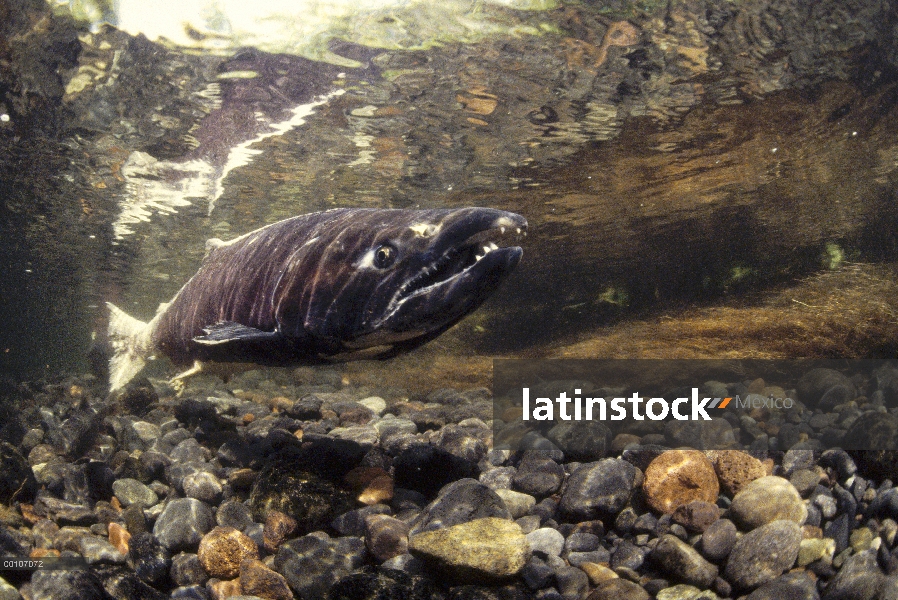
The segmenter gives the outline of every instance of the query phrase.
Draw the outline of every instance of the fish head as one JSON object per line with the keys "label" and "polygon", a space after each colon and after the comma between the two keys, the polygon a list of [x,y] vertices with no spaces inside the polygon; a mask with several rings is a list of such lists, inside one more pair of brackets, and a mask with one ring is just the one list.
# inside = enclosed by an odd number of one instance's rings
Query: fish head
{"label": "fish head", "polygon": [[318,236],[323,245],[316,253],[315,277],[304,282],[302,293],[294,296],[305,298],[301,324],[304,335],[314,338],[322,354],[338,354],[376,347],[410,348],[434,338],[481,305],[513,270],[524,254],[521,248],[508,242],[526,234],[527,222],[521,215],[499,210],[482,208],[424,210],[364,209],[343,213],[338,220],[339,234]]}

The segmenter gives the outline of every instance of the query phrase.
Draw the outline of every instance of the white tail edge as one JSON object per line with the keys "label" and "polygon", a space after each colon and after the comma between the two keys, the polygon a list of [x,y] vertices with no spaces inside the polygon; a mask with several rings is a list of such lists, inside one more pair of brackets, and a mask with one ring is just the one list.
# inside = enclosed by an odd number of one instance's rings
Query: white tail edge
{"label": "white tail edge", "polygon": [[110,310],[108,333],[108,339],[113,353],[109,361],[110,383],[110,392],[115,391],[123,387],[143,369],[146,360],[152,351],[151,344],[149,338],[150,329],[149,324],[132,317],[111,303],[105,303]]}

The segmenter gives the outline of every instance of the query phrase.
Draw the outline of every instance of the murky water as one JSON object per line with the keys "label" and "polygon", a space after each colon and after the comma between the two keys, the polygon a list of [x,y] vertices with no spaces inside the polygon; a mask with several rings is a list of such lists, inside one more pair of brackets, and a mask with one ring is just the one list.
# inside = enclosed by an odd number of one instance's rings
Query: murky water
{"label": "murky water", "polygon": [[7,20],[9,69],[3,71],[1,175],[5,185],[2,367],[12,372],[84,368],[92,333],[102,337],[106,301],[112,301],[145,320],[197,270],[207,237],[228,239],[289,216],[336,207],[496,207],[524,214],[531,224],[522,265],[494,298],[440,339],[397,362],[389,375],[370,362],[346,367],[352,377],[484,384],[493,355],[660,356],[722,352],[750,356],[883,355],[895,351],[896,180],[898,176],[898,49],[890,28],[897,20],[890,3],[854,2],[829,12],[826,3],[665,3],[439,3],[321,4],[300,29],[296,14],[278,14],[261,33],[225,3],[187,30],[140,29],[139,20],[84,3],[78,22],[18,6],[11,8],[31,17]]}

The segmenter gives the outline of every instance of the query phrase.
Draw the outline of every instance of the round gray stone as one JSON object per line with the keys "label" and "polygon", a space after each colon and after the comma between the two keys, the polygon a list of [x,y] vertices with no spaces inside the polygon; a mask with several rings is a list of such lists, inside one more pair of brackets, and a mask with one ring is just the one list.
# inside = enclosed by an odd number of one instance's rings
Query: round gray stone
{"label": "round gray stone", "polygon": [[777,577],[793,566],[797,557],[802,537],[801,527],[792,520],[777,520],[752,530],[737,541],[729,556],[723,576],[737,589],[752,589]]}

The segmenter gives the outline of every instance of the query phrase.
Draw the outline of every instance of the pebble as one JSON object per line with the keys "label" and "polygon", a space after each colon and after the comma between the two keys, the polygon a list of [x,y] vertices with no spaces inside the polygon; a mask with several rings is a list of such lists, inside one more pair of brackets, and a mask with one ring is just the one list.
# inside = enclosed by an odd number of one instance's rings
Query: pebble
{"label": "pebble", "polygon": [[850,535],[849,540],[849,544],[856,554],[860,553],[871,548],[874,540],[874,533],[867,527],[862,527],[853,531]]}
{"label": "pebble", "polygon": [[498,489],[494,491],[502,500],[514,520],[527,515],[536,503],[536,499],[531,495],[507,489]]}
{"label": "pebble", "polygon": [[482,471],[479,477],[479,481],[494,490],[503,489],[512,489],[512,479],[518,470],[514,467],[491,466],[488,470]]}
{"label": "pebble", "polygon": [[587,575],[592,585],[597,586],[601,583],[609,580],[618,578],[619,576],[609,567],[599,563],[586,562],[579,565],[579,566]]}
{"label": "pebble", "polygon": [[250,538],[243,533],[231,527],[216,526],[203,537],[199,545],[197,555],[202,566],[211,577],[222,579],[229,579],[237,576],[243,559],[257,559],[259,555],[257,546]]}
{"label": "pebble", "polygon": [[[294,457],[273,462],[257,476],[249,496],[249,502],[254,520],[263,523],[269,511],[276,510],[288,515],[297,520],[299,532],[307,532],[323,528],[336,517],[353,508],[355,504],[351,492],[332,480],[315,473],[311,469],[335,473],[351,458],[340,458],[342,447],[334,440],[323,441],[319,440],[314,444],[304,445],[304,460]],[[324,463],[335,463],[316,465],[311,463],[315,456]],[[358,448],[354,443],[347,442],[353,448]]]}
{"label": "pebble", "polygon": [[838,473],[839,480],[843,481],[857,473],[857,465],[850,455],[844,450],[840,448],[834,448],[826,450],[822,453],[819,459],[819,465],[832,468]]}
{"label": "pebble", "polygon": [[798,567],[804,567],[817,560],[822,560],[827,563],[831,563],[835,553],[836,545],[834,540],[827,538],[813,538],[811,539],[802,539],[800,545],[799,551],[796,563]]}
{"label": "pebble", "polygon": [[651,596],[638,584],[622,579],[612,579],[599,583],[596,587],[586,598],[586,600],[651,600]]}
{"label": "pebble", "polygon": [[816,488],[821,482],[821,474],[816,471],[809,469],[799,469],[792,472],[789,477],[789,481],[798,492],[802,498],[807,498]]}
{"label": "pebble", "polygon": [[823,597],[829,599],[849,598],[853,600],[877,600],[886,583],[886,578],[879,568],[877,563],[875,551],[870,550],[861,552],[850,557],[846,560],[838,572],[826,586]]}
{"label": "pebble", "polygon": [[0,576],[0,600],[21,600],[22,596],[17,589]]}
{"label": "pebble", "polygon": [[790,475],[794,472],[801,469],[808,469],[813,467],[815,463],[814,451],[807,449],[797,449],[793,448],[785,452],[782,461],[782,468],[786,475]]}
{"label": "pebble", "polygon": [[[845,447],[853,450],[852,455],[865,476],[880,479],[889,478],[893,480],[898,480],[898,448],[895,443],[898,438],[898,415],[887,413],[871,412],[862,414],[849,426],[843,439],[843,443]],[[866,450],[858,453],[857,450]]]}
{"label": "pebble", "polygon": [[559,503],[559,509],[566,517],[574,522],[596,519],[613,519],[623,508],[629,500],[636,484],[637,470],[631,463],[619,459],[607,459],[601,461],[583,464],[573,472],[566,484]]}
{"label": "pebble", "polygon": [[127,556],[110,543],[107,539],[93,536],[82,536],[79,541],[79,551],[89,564],[124,564]]}
{"label": "pebble", "polygon": [[729,496],[734,496],[746,485],[754,480],[767,475],[767,471],[760,460],[744,452],[736,450],[714,450],[706,453],[713,465],[722,489]]}
{"label": "pebble", "polygon": [[166,579],[171,565],[171,556],[169,551],[162,545],[158,539],[148,532],[133,535],[129,545],[128,561],[141,581],[153,584],[163,583]]}
{"label": "pebble", "polygon": [[550,495],[559,490],[564,480],[565,474],[564,468],[552,459],[545,456],[540,451],[528,450],[524,455],[512,477],[512,487],[518,491],[540,498]]}
{"label": "pebble", "polygon": [[555,575],[555,570],[542,559],[534,555],[530,559],[521,571],[520,575],[526,586],[532,590],[538,590],[549,587],[553,582]]}
{"label": "pebble", "polygon": [[107,529],[109,542],[121,553],[127,555],[129,551],[129,546],[131,535],[123,526],[115,522],[110,522]]}
{"label": "pebble", "polygon": [[268,600],[293,600],[294,596],[285,578],[280,574],[269,568],[261,561],[249,557],[239,564],[239,580],[241,593],[247,596],[256,596]]}
{"label": "pebble", "polygon": [[589,552],[597,550],[601,547],[601,537],[587,531],[573,531],[565,540],[564,548],[566,552]]}
{"label": "pebble", "polygon": [[145,507],[152,506],[158,502],[158,495],[141,482],[135,479],[129,478],[117,479],[112,485],[113,492],[118,499],[122,506],[126,507],[135,504]]}
{"label": "pebble", "polygon": [[775,476],[766,476],[755,480],[744,487],[734,498],[729,508],[729,512],[733,521],[742,528],[750,530],[776,520],[787,519],[801,525],[807,517],[808,511],[800,495],[793,485],[788,480]]}
{"label": "pebble", "polygon": [[552,528],[541,528],[526,534],[526,539],[532,551],[538,556],[544,559],[550,556],[560,556],[565,544],[565,538],[560,532]]}
{"label": "pebble", "polygon": [[819,595],[816,588],[816,581],[808,572],[793,572],[787,573],[760,586],[747,596],[746,600],[819,600]]}
{"label": "pebble", "polygon": [[332,538],[322,531],[289,540],[281,545],[273,561],[274,570],[284,576],[290,587],[299,598],[327,598],[328,591],[335,582],[359,568],[364,564],[366,550],[364,542],[361,538],[348,536],[337,538]]}
{"label": "pebble", "polygon": [[263,530],[263,546],[266,551],[274,553],[284,540],[298,529],[298,522],[292,517],[277,510],[270,510],[266,517]]}
{"label": "pebble", "polygon": [[720,518],[720,512],[716,504],[697,500],[679,506],[674,511],[672,515],[672,520],[681,525],[690,531],[699,533],[703,532],[716,521]]}
{"label": "pebble", "polygon": [[412,524],[410,535],[451,526],[486,517],[497,517],[503,519],[510,519],[511,515],[502,500],[495,491],[473,479],[461,479],[450,484],[441,490],[437,498],[425,508]]}
{"label": "pebble", "polygon": [[434,531],[426,531],[409,537],[409,549],[411,553],[423,559],[434,563],[447,572],[463,579],[469,577],[495,579],[512,576],[521,572],[532,554],[527,539],[517,524],[509,520],[493,517],[486,517]]}
{"label": "pebble", "polygon": [[693,547],[672,535],[668,534],[662,536],[651,553],[651,557],[655,564],[664,572],[673,578],[703,589],[709,588],[714,581],[718,574],[718,568],[704,558]]}
{"label": "pebble", "polygon": [[372,396],[370,397],[364,398],[358,401],[358,404],[368,409],[376,415],[381,415],[386,410],[387,406],[386,400],[377,396]]}
{"label": "pebble", "polygon": [[697,450],[670,450],[660,455],[651,462],[646,471],[643,489],[647,502],[652,509],[662,514],[671,514],[678,506],[697,500],[712,503],[716,502],[719,491],[718,479],[713,466],[704,453]]}
{"label": "pebble", "polygon": [[612,568],[616,570],[625,569],[636,571],[643,565],[648,549],[637,545],[630,541],[625,539],[620,541],[611,556],[609,563]]}
{"label": "pebble", "polygon": [[37,570],[31,578],[31,600],[108,600],[108,596],[99,577],[91,570]]}
{"label": "pebble", "polygon": [[560,565],[555,571],[555,576],[556,586],[563,599],[578,600],[584,597],[589,589],[589,580],[585,572],[578,568],[572,566]]}
{"label": "pebble", "polygon": [[381,568],[375,571],[368,568],[360,572],[343,577],[333,586],[330,597],[337,599],[383,600],[394,599],[425,600],[439,596],[428,580],[416,575],[392,569]]}
{"label": "pebble", "polygon": [[215,515],[217,525],[231,527],[242,531],[253,523],[251,511],[245,504],[234,500],[229,500],[220,505]]}
{"label": "pebble", "polygon": [[835,387],[840,387],[845,398],[852,399],[856,396],[856,390],[850,379],[842,373],[834,369],[824,368],[815,368],[802,375],[797,384],[798,399],[807,405],[816,408],[824,394],[831,391]]}
{"label": "pebble", "polygon": [[382,562],[408,553],[408,542],[409,526],[404,522],[389,515],[370,515],[365,518],[365,545],[377,561]]}
{"label": "pebble", "polygon": [[612,432],[605,424],[597,420],[583,420],[581,421],[564,421],[560,422],[549,430],[545,436],[563,452],[566,460],[588,462],[595,461],[605,458],[611,450]]}
{"label": "pebble", "polygon": [[211,473],[206,471],[200,471],[185,476],[182,481],[182,486],[185,496],[196,499],[208,504],[217,505],[221,500],[223,489],[221,484],[217,477]]}
{"label": "pebble", "polygon": [[153,534],[165,548],[171,551],[195,549],[204,535],[214,527],[214,516],[209,506],[193,497],[170,500],[157,519],[153,529]]}
{"label": "pebble", "polygon": [[746,534],[736,542],[728,558],[723,576],[737,589],[752,589],[779,576],[794,565],[799,551],[802,534],[799,525],[790,520],[776,520],[759,527]]}
{"label": "pebble", "polygon": [[180,553],[171,558],[170,579],[179,586],[204,585],[209,578],[209,576],[203,567],[197,555],[192,553]]}

